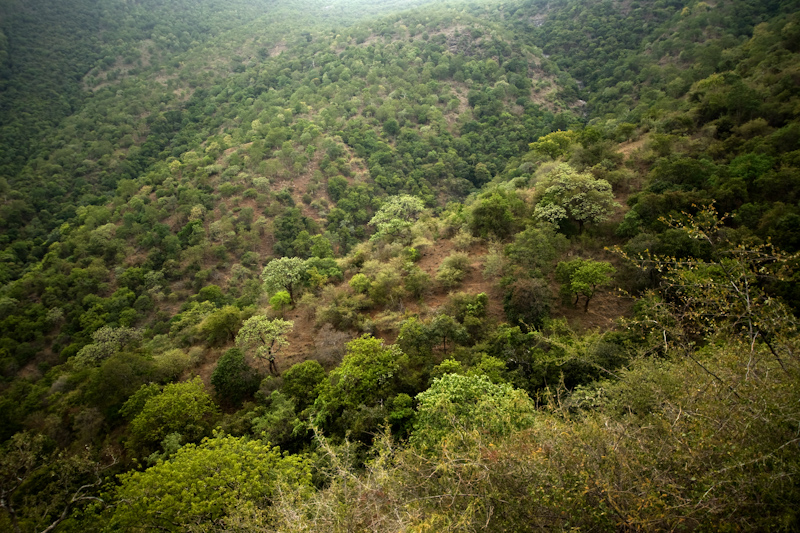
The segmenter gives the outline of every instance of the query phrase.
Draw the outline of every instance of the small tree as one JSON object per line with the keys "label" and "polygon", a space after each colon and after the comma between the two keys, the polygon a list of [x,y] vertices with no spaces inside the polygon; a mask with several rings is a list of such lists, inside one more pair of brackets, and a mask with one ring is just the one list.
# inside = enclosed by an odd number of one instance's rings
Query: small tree
{"label": "small tree", "polygon": [[279,291],[270,298],[269,303],[273,310],[278,313],[282,315],[285,311],[291,304],[291,297],[287,291]]}
{"label": "small tree", "polygon": [[464,342],[467,338],[467,332],[463,325],[456,321],[452,316],[445,314],[439,314],[431,320],[428,326],[428,333],[430,337],[441,339],[444,353],[447,354],[447,341],[449,339],[455,343]]}
{"label": "small tree", "polygon": [[585,296],[584,312],[588,311],[588,305],[598,288],[607,285],[611,282],[611,276],[617,271],[609,262],[601,262],[590,260],[576,259],[571,261],[561,262],[556,266],[556,278],[562,285],[562,291],[574,296],[576,305],[581,295]]}
{"label": "small tree", "polygon": [[294,291],[305,270],[305,261],[297,257],[286,257],[270,261],[264,268],[262,272],[262,279],[267,292],[272,293],[282,290],[289,292],[290,302],[293,305],[295,301],[294,296]]}
{"label": "small tree", "polygon": [[92,337],[94,342],[83,347],[74,357],[73,362],[76,368],[82,368],[96,366],[116,353],[131,344],[140,340],[142,336],[142,332],[140,330],[127,327],[121,327],[115,328],[108,326],[104,326],[92,333]]}
{"label": "small tree", "polygon": [[350,341],[347,345],[347,352],[342,362],[319,386],[319,394],[314,404],[316,415],[315,423],[328,432],[342,436],[350,429],[353,437],[370,439],[387,413],[384,408],[392,398],[400,392],[403,380],[409,372],[408,357],[396,345],[384,346],[383,341],[364,334],[361,338]]}
{"label": "small tree", "polygon": [[545,155],[553,159],[557,159],[560,157],[567,156],[570,152],[570,148],[576,140],[578,136],[576,132],[572,131],[562,131],[560,130],[539,138],[536,142],[529,144],[529,148],[535,153],[541,155]]}
{"label": "small tree", "polygon": [[236,332],[241,325],[241,314],[238,308],[234,306],[228,305],[216,311],[205,317],[198,327],[205,336],[209,345],[221,345],[232,340]]}
{"label": "small tree", "polygon": [[369,223],[378,229],[371,239],[376,240],[385,236],[392,238],[406,236],[417,217],[424,211],[424,204],[422,200],[413,196],[407,195],[391,196],[381,207]]}
{"label": "small tree", "polygon": [[271,359],[280,348],[289,344],[285,336],[292,328],[294,322],[281,319],[270,319],[264,315],[256,315],[245,321],[236,337],[236,345],[243,350],[250,350],[255,349],[255,357],[262,359]]}
{"label": "small tree", "polygon": [[505,192],[496,190],[485,194],[472,206],[470,228],[473,234],[485,238],[492,234],[501,239],[505,239],[511,235],[513,230],[513,217],[509,200]]}
{"label": "small tree", "polygon": [[615,202],[610,183],[605,180],[594,178],[590,173],[579,173],[566,164],[561,164],[547,176],[539,186],[541,197],[535,209],[535,215],[541,219],[557,224],[564,219],[569,219],[577,223],[579,227],[579,233],[582,233],[585,223],[597,223],[607,220],[611,215],[614,209],[620,205]]}
{"label": "small tree", "polygon": [[290,398],[294,401],[298,412],[301,412],[310,405],[312,405],[318,394],[321,383],[326,380],[326,374],[324,369],[318,361],[314,360],[308,360],[301,363],[295,364],[284,373],[283,380],[282,391]]}
{"label": "small tree", "polygon": [[262,376],[247,364],[243,352],[237,348],[231,348],[225,352],[218,362],[216,367],[211,376],[211,383],[214,387],[219,398],[232,405],[240,405],[244,399],[254,394],[258,389]]}
{"label": "small tree", "polygon": [[526,278],[522,277],[510,284],[506,289],[503,301],[504,310],[510,322],[521,325],[526,329],[540,327],[549,314],[552,297],[551,291],[546,281],[540,278]]}
{"label": "small tree", "polygon": [[[418,409],[410,442],[415,448],[432,453],[445,449],[449,450],[458,447],[471,430],[478,431],[492,440],[533,424],[535,412],[535,406],[526,393],[507,384],[495,384],[485,375],[466,376],[455,374],[447,374],[435,381],[429,389],[417,395]],[[446,441],[450,442],[448,446],[441,446]]]}

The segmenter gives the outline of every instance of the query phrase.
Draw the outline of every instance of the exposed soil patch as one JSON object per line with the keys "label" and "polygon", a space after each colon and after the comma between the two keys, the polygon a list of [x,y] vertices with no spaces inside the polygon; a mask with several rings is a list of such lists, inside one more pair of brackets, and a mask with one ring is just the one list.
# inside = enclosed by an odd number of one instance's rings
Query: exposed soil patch
{"label": "exposed soil patch", "polygon": [[631,316],[634,303],[634,299],[614,290],[605,290],[594,295],[590,302],[588,310],[584,313],[584,304],[585,300],[582,296],[577,304],[558,302],[552,310],[552,316],[566,318],[570,326],[578,332],[583,332],[593,330],[599,330],[603,331],[614,329],[615,323],[618,318]]}
{"label": "exposed soil patch", "polygon": [[274,46],[269,50],[270,57],[274,57],[280,54],[284,51],[287,50],[287,46],[285,42],[284,41],[280,41]]}
{"label": "exposed soil patch", "polygon": [[197,364],[185,371],[182,380],[187,380],[197,376],[201,378],[207,391],[214,390],[210,380],[220,358],[225,351],[234,346],[231,344],[222,348],[214,349],[206,349]]}
{"label": "exposed soil patch", "polygon": [[647,139],[646,137],[642,137],[638,139],[633,141],[627,141],[618,145],[617,150],[618,151],[626,156],[626,159],[629,159],[632,153],[640,149],[645,145]]}

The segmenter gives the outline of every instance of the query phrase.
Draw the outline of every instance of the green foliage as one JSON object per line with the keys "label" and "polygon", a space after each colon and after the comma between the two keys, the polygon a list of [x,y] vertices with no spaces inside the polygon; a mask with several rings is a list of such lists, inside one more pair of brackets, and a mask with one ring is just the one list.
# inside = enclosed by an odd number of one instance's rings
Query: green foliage
{"label": "green foliage", "polygon": [[246,320],[236,336],[236,343],[239,348],[246,350],[254,350],[256,358],[263,359],[269,359],[284,346],[288,346],[287,334],[293,328],[294,322],[281,319],[270,319],[264,315],[256,315]]}
{"label": "green foliage", "polygon": [[327,322],[337,329],[343,331],[360,327],[363,318],[359,312],[370,307],[372,303],[364,294],[352,294],[350,290],[345,291],[339,290],[333,286],[323,292],[326,302],[317,307],[316,316],[317,326]]}
{"label": "green foliage", "polygon": [[104,326],[93,333],[92,336],[94,342],[85,346],[78,352],[73,360],[74,365],[79,369],[90,366],[96,366],[116,352],[135,342],[139,341],[142,337],[142,331],[126,327],[113,328],[108,326]]}
{"label": "green foliage", "polygon": [[588,304],[598,289],[611,283],[611,276],[617,271],[610,263],[579,259],[559,262],[556,268],[556,278],[562,285],[562,289],[565,293],[576,297],[575,303],[576,305],[581,294],[586,298],[584,307],[584,311],[588,311]]}
{"label": "green foliage", "polygon": [[[216,407],[210,396],[205,392],[203,383],[199,376],[190,381],[166,385],[161,392],[155,393],[152,388],[146,388],[146,400],[131,421],[129,430],[131,435],[130,448],[147,450],[160,443],[167,434],[178,432],[188,441],[197,441],[208,432],[209,424],[209,417],[216,413]],[[126,403],[122,410],[129,413],[135,412],[133,404]],[[134,401],[137,405],[141,403],[142,395],[138,395]]]}
{"label": "green foliage", "polygon": [[576,141],[578,136],[576,132],[572,131],[560,131],[560,130],[539,138],[536,142],[530,144],[529,147],[534,153],[546,156],[554,160],[569,155],[571,146]]}
{"label": "green foliage", "polygon": [[275,390],[263,400],[264,407],[250,412],[247,416],[252,416],[251,423],[251,429],[254,434],[262,435],[262,440],[273,442],[290,449],[296,449],[304,443],[308,435],[308,423],[300,419],[293,400],[280,391]]}
{"label": "green foliage", "polygon": [[157,373],[161,376],[162,381],[171,381],[176,380],[191,363],[191,358],[187,353],[180,349],[171,349],[153,356],[154,361]]}
{"label": "green foliage", "polygon": [[395,239],[408,237],[409,231],[414,222],[424,210],[424,202],[418,198],[408,195],[399,195],[388,198],[368,224],[375,226],[377,230],[371,239],[376,240],[383,238]]}
{"label": "green foliage", "polygon": [[294,401],[300,413],[309,406],[313,404],[318,394],[319,388],[326,378],[326,374],[322,366],[315,360],[309,360],[294,365],[284,372],[282,376],[283,381],[282,386],[282,391],[290,398]]}
{"label": "green foliage", "polygon": [[535,406],[525,392],[513,389],[510,385],[493,383],[484,375],[465,376],[456,374],[447,374],[433,382],[429,389],[417,395],[418,408],[410,443],[426,453],[435,453],[442,448],[444,442],[458,449],[469,432],[476,430],[489,439],[498,439],[520,429],[531,426],[534,421]]}
{"label": "green foliage", "polygon": [[24,531],[43,531],[56,529],[69,515],[92,511],[92,503],[98,499],[105,471],[117,462],[113,459],[102,457],[92,457],[88,449],[74,455],[55,448],[51,440],[44,435],[30,432],[22,432],[14,434],[0,449],[0,492],[2,499],[0,510],[0,523],[9,530]]}
{"label": "green foliage", "polygon": [[[105,2],[32,0],[0,7],[0,390],[0,447],[10,456],[34,446],[32,469],[3,468],[3,490],[24,479],[0,510],[0,530],[150,529],[165,498],[135,505],[146,519],[111,525],[95,496],[100,443],[125,439],[122,415],[133,421],[167,391],[158,385],[181,377],[208,345],[226,345],[262,298],[262,285],[250,270],[269,260],[264,248],[305,261],[301,274],[263,280],[281,313],[309,289],[298,310],[341,329],[393,335],[408,358],[372,381],[371,356],[332,378],[310,362],[288,378],[265,381],[257,400],[223,422],[236,435],[255,432],[298,451],[311,446],[306,421],[317,404],[321,431],[368,442],[383,425],[394,432],[353,456],[321,439],[317,489],[282,487],[275,506],[234,496],[214,518],[181,512],[164,529],[433,531],[547,529],[618,530],[785,530],[796,529],[796,319],[785,303],[800,309],[795,258],[760,242],[800,251],[798,79],[800,20],[792,2],[635,2],[619,6],[598,0],[506,3],[500,7],[474,2],[455,7],[414,0],[374,3],[347,0],[328,10],[323,0],[229,0]],[[637,263],[615,277],[635,295],[634,320],[610,333],[577,334],[548,312],[547,276],[566,249],[565,233],[614,218],[608,182],[630,206],[615,236],[609,223],[572,244],[578,254],[618,242]],[[478,427],[454,430],[431,455],[401,444],[412,426],[414,399],[429,379],[451,373],[511,383],[537,396],[539,425],[497,437]],[[430,284],[430,248],[448,237],[457,250],[483,254],[473,237],[494,240],[486,257],[487,293],[427,302],[428,291],[458,286],[469,262],[442,267],[439,284]],[[173,431],[173,411],[143,443],[129,438],[135,456],[153,462],[175,458],[182,443],[204,435],[206,420]],[[565,291],[588,302],[612,272],[564,263],[556,270]],[[319,360],[337,361],[350,334],[326,326],[315,338]],[[223,357],[219,371],[249,374],[238,357]],[[712,200],[732,217],[719,224],[701,207]],[[270,354],[281,345],[256,336],[249,347]],[[494,324],[500,291],[510,326]],[[371,220],[375,241],[346,254],[369,236]],[[695,218],[691,224],[674,222],[681,211]],[[201,481],[174,496],[203,490]],[[33,427],[43,436],[12,434]],[[439,422],[455,423],[452,408]],[[212,495],[195,509],[216,504]]]}
{"label": "green foliage", "polygon": [[206,342],[212,346],[218,346],[232,341],[242,324],[241,312],[234,306],[228,305],[215,311],[205,317],[202,322],[198,325],[198,329],[206,336]]}
{"label": "green foliage", "polygon": [[258,390],[262,376],[246,362],[244,353],[239,348],[231,348],[225,352],[219,360],[211,376],[211,383],[214,387],[218,398],[224,403],[231,405],[240,405],[242,401],[251,396]]}
{"label": "green foliage", "polygon": [[348,283],[353,290],[357,292],[363,294],[368,292],[371,286],[371,282],[367,276],[362,273],[359,273],[354,275]]}
{"label": "green foliage", "polygon": [[544,178],[537,186],[540,198],[536,206],[534,214],[541,219],[554,223],[567,219],[576,222],[581,233],[585,223],[598,223],[607,220],[618,205],[615,201],[610,185],[607,181],[594,178],[591,174],[575,172],[569,165],[561,164]]}
{"label": "green foliage", "polygon": [[219,523],[240,505],[247,503],[260,507],[267,506],[281,488],[309,488],[311,482],[310,463],[298,456],[284,456],[279,450],[257,440],[219,434],[198,444],[184,445],[170,461],[162,462],[142,472],[133,471],[120,476],[120,485],[115,491],[117,505],[110,523],[115,528],[128,529],[145,527],[173,531],[183,531],[189,528]]}
{"label": "green foliage", "polygon": [[498,191],[486,194],[474,204],[471,213],[471,220],[470,227],[473,234],[486,238],[491,235],[500,239],[504,239],[510,236],[513,230],[513,217],[511,209],[511,205],[506,195],[502,192]]}
{"label": "green foliage", "polygon": [[305,261],[305,271],[302,278],[303,283],[315,290],[320,290],[325,284],[338,282],[343,280],[343,273],[336,260],[330,257],[324,258],[312,257]]}
{"label": "green foliage", "polygon": [[439,339],[442,343],[442,348],[445,354],[447,354],[448,340],[455,343],[464,343],[467,339],[467,332],[463,325],[456,321],[452,316],[443,313],[435,316],[428,325],[427,330],[427,336],[432,339]]}
{"label": "green foliage", "polygon": [[431,284],[431,279],[429,274],[414,264],[405,268],[405,275],[403,280],[406,291],[415,298],[422,298],[426,291],[430,290]]}
{"label": "green foliage", "polygon": [[276,313],[283,314],[291,305],[291,298],[288,291],[278,291],[270,298],[269,303],[272,308]]}
{"label": "green foliage", "polygon": [[506,286],[503,302],[503,308],[511,324],[519,325],[526,329],[541,327],[549,315],[552,302],[552,291],[546,281],[540,278],[520,278]]}
{"label": "green foliage", "polygon": [[403,373],[407,372],[408,358],[395,344],[385,347],[382,341],[367,335],[347,343],[347,351],[341,364],[331,372],[321,385],[319,395],[314,403],[315,423],[330,432],[339,436],[351,433],[354,438],[368,440],[386,414],[382,406],[392,397],[401,392],[404,379]]}
{"label": "green foliage", "polygon": [[436,279],[440,283],[447,289],[451,289],[459,285],[463,280],[466,275],[468,269],[470,268],[469,257],[466,253],[460,252],[453,252],[442,261],[437,271]]}
{"label": "green foliage", "polygon": [[513,242],[505,247],[505,255],[517,265],[532,275],[539,273],[549,273],[559,253],[566,249],[566,237],[556,232],[552,225],[547,224],[541,226],[528,228],[516,235]]}
{"label": "green foliage", "polygon": [[295,290],[305,270],[305,261],[297,257],[283,257],[285,258],[274,259],[265,266],[262,272],[262,278],[265,288],[269,293],[274,293],[283,290],[289,292],[291,304],[294,305],[295,299]]}

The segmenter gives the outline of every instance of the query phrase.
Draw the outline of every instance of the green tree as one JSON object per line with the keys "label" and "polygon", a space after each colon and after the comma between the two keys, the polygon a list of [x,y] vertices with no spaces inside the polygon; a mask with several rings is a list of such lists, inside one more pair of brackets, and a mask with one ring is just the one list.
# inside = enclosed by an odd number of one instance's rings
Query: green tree
{"label": "green tree", "polygon": [[554,159],[568,155],[572,144],[576,142],[578,136],[576,132],[572,131],[560,131],[560,130],[539,138],[536,142],[530,143],[529,148],[535,153],[547,156]]}
{"label": "green tree", "polygon": [[83,347],[74,357],[73,362],[76,368],[81,368],[99,365],[104,360],[110,357],[115,353],[129,345],[138,341],[142,338],[142,334],[141,330],[127,327],[117,327],[103,326],[92,334],[92,338],[94,342]]}
{"label": "green tree", "polygon": [[579,259],[575,259],[570,261],[557,263],[556,272],[556,278],[562,285],[562,291],[571,295],[575,295],[575,305],[582,294],[585,298],[584,311],[588,311],[589,302],[595,294],[598,288],[611,283],[611,276],[617,271],[610,263]]}
{"label": "green tree", "polygon": [[356,437],[369,439],[379,423],[386,415],[384,407],[387,401],[400,391],[402,374],[407,371],[408,357],[396,345],[384,346],[382,340],[365,335],[348,343],[346,353],[340,365],[332,371],[320,388],[320,393],[314,404],[316,424],[340,436],[344,436],[349,429]]}
{"label": "green tree", "polygon": [[513,230],[513,218],[509,201],[506,194],[500,191],[495,191],[483,195],[474,205],[471,212],[470,228],[473,234],[486,238],[491,234],[501,239],[505,239],[511,235]]}
{"label": "green tree", "polygon": [[215,311],[204,318],[202,322],[198,325],[199,330],[206,336],[206,341],[211,345],[220,345],[233,340],[236,333],[242,324],[241,311],[235,306],[228,305]]}
{"label": "green tree", "polygon": [[132,447],[147,450],[159,443],[170,433],[180,433],[186,441],[199,440],[208,430],[209,416],[215,414],[218,408],[205,390],[203,382],[199,376],[189,381],[166,385],[161,392],[148,397],[132,421],[129,428],[132,438]]}
{"label": "green tree", "polygon": [[271,319],[264,315],[256,315],[245,321],[236,337],[236,345],[240,348],[246,350],[254,350],[257,358],[274,361],[274,356],[279,349],[289,344],[286,336],[293,326],[294,322],[281,319]]}
{"label": "green tree", "polygon": [[232,405],[240,405],[243,400],[251,396],[258,390],[262,376],[246,362],[244,353],[239,348],[231,348],[225,352],[218,362],[211,376],[211,383],[214,387],[219,398]]}
{"label": "green tree", "polygon": [[285,258],[274,259],[265,266],[262,272],[262,278],[266,290],[270,293],[274,293],[281,290],[285,290],[289,293],[291,305],[294,305],[295,299],[295,290],[305,271],[305,261],[298,257],[283,257]]}
{"label": "green tree", "polygon": [[448,339],[454,342],[458,343],[466,341],[468,335],[465,327],[448,314],[437,314],[430,322],[427,326],[427,333],[429,338],[437,338],[441,340],[444,353],[447,354],[447,343]]}
{"label": "green tree", "polygon": [[446,441],[455,446],[469,437],[470,432],[476,431],[490,438],[499,438],[512,432],[532,425],[535,413],[535,406],[526,393],[507,384],[494,384],[486,375],[469,375],[447,374],[435,380],[429,389],[417,395],[418,408],[410,441],[412,445],[426,451],[435,453],[442,448],[442,442]]}
{"label": "green tree", "polygon": [[394,118],[390,118],[384,123],[383,127],[383,131],[389,136],[393,136],[399,133],[400,129],[398,122]]}
{"label": "green tree", "polygon": [[424,202],[416,197],[408,195],[399,195],[388,198],[370,221],[369,224],[376,227],[377,231],[372,238],[374,240],[384,237],[395,238],[407,236],[410,229],[414,222],[424,210]]}
{"label": "green tree", "polygon": [[222,525],[225,517],[237,507],[249,504],[260,508],[269,505],[278,488],[283,485],[287,488],[312,487],[309,461],[297,455],[283,455],[279,450],[259,441],[220,434],[197,445],[188,444],[179,449],[171,461],[162,461],[143,472],[133,471],[119,476],[120,484],[115,493],[117,505],[110,523],[112,529],[119,530],[147,529],[171,531],[184,531],[194,528],[205,528],[213,524]]}
{"label": "green tree", "polygon": [[269,303],[273,310],[283,316],[285,310],[291,306],[291,298],[288,291],[278,291],[270,298]]}
{"label": "green tree", "polygon": [[299,413],[309,406],[313,404],[319,392],[320,385],[325,381],[326,375],[325,371],[318,361],[314,360],[308,360],[294,365],[281,375],[283,379],[282,391],[295,402]]}
{"label": "green tree", "polygon": [[504,310],[510,322],[514,324],[520,324],[527,328],[538,328],[549,315],[550,307],[553,299],[551,290],[547,282],[540,278],[520,278],[511,283],[506,289],[503,301]]}
{"label": "green tree", "polygon": [[542,182],[537,185],[540,198],[535,208],[535,216],[553,223],[558,223],[566,218],[577,223],[579,227],[579,233],[582,233],[585,223],[597,223],[607,220],[619,205],[614,200],[614,196],[610,184],[605,180],[594,178],[590,173],[579,173],[566,164],[561,164],[546,176]]}

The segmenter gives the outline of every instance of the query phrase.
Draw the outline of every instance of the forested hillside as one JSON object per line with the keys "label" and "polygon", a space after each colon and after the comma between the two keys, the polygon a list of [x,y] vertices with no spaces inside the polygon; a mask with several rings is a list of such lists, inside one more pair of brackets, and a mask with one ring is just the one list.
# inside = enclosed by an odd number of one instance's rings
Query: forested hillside
{"label": "forested hillside", "polygon": [[800,528],[800,364],[797,313],[800,308],[800,11],[795,2],[735,0],[529,0],[495,1],[141,0],[8,1],[0,5],[0,529],[11,531],[309,531],[796,530]]}

